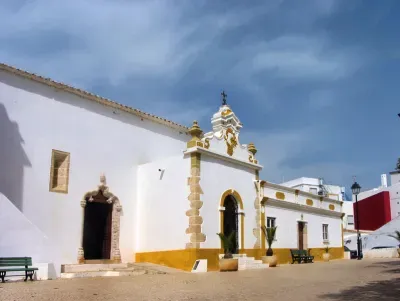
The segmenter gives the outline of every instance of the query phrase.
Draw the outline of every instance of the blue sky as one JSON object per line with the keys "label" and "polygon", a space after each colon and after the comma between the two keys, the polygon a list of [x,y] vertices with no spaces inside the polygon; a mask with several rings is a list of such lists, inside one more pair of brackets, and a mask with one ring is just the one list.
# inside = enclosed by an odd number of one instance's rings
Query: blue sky
{"label": "blue sky", "polygon": [[71,0],[67,1],[33,0],[1,0],[0,5],[0,61],[82,88],[131,106],[189,125],[196,118],[204,130],[211,130],[210,118],[219,107],[221,89],[227,90],[229,103],[244,125],[240,137],[242,143],[254,142],[259,150],[258,159],[264,167],[262,174],[264,179],[280,183],[301,176],[322,177],[329,183],[349,186],[355,174],[362,187],[371,188],[380,185],[380,174],[393,170],[400,153],[400,120],[396,114],[400,113],[399,84],[400,74],[399,1],[335,1],[331,0],[277,1],[215,1],[207,0],[185,1]]}

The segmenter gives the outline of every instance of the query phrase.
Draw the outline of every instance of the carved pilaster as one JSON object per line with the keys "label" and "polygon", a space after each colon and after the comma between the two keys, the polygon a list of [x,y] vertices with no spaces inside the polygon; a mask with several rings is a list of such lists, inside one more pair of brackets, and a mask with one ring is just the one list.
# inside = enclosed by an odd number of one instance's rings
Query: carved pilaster
{"label": "carved pilaster", "polygon": [[200,184],[200,167],[201,155],[196,153],[191,155],[191,168],[190,175],[191,175],[188,179],[188,184],[190,188],[190,193],[188,197],[190,204],[190,209],[186,211],[186,214],[189,218],[189,225],[186,230],[186,234],[190,234],[190,242],[186,244],[186,248],[200,248],[200,243],[206,241],[206,235],[202,233],[202,227],[203,219],[200,215],[200,210],[203,204],[200,198],[203,193]]}

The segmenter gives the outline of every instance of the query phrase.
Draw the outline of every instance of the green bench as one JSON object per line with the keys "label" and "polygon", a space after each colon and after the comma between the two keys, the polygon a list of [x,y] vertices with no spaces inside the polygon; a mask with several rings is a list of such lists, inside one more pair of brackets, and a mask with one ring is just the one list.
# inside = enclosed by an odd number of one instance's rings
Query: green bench
{"label": "green bench", "polygon": [[290,249],[291,254],[292,258],[292,265],[294,262],[298,262],[300,264],[301,262],[308,263],[312,263],[314,259],[314,256],[311,256],[307,250],[304,250]]}
{"label": "green bench", "polygon": [[30,257],[9,257],[1,258],[0,256],[0,279],[1,278],[3,283],[5,282],[4,278],[6,277],[6,273],[9,272],[25,272],[25,274],[23,275],[9,275],[10,277],[15,276],[25,276],[25,280],[23,281],[27,281],[28,277],[29,277],[32,282],[35,271],[39,269],[34,267],[30,267],[28,266],[32,266],[32,258]]}

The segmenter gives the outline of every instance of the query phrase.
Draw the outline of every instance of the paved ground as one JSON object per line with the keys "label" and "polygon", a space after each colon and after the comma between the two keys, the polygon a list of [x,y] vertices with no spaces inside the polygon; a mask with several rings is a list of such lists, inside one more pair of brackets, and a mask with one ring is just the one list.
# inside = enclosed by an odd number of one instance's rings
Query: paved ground
{"label": "paved ground", "polygon": [[271,269],[223,273],[216,272],[204,274],[177,273],[166,275],[147,275],[132,277],[78,279],[11,283],[0,284],[0,300],[49,300],[53,301],[64,300],[83,300],[87,301],[96,300],[225,300],[283,300],[304,301],[322,300],[333,301],[338,300],[367,301],[400,300],[400,259],[394,260],[382,259],[378,260],[348,261],[343,260],[326,263],[320,263],[296,265],[287,265]]}

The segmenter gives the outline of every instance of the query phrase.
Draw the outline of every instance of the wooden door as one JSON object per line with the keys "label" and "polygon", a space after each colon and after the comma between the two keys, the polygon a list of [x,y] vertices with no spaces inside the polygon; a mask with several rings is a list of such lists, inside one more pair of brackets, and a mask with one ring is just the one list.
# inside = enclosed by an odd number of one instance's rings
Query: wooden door
{"label": "wooden door", "polygon": [[304,232],[304,223],[300,222],[298,222],[298,240],[299,250],[303,250],[304,248],[304,234],[303,236]]}

